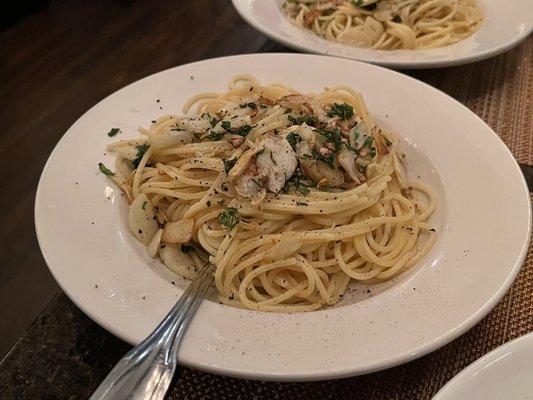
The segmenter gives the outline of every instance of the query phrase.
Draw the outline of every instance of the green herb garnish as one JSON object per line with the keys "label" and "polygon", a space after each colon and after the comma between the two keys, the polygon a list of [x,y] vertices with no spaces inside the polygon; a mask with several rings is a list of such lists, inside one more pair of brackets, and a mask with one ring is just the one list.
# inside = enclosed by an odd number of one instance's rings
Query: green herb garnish
{"label": "green herb garnish", "polygon": [[353,107],[345,103],[341,104],[335,103],[328,112],[327,115],[330,117],[338,116],[342,118],[341,119],[345,120],[349,120],[354,114],[353,109]]}
{"label": "green herb garnish", "polygon": [[228,121],[222,121],[221,125],[223,129],[230,133],[231,133],[231,123]]}
{"label": "green herb garnish", "polygon": [[237,161],[237,158],[235,158],[228,160],[224,161],[224,168],[226,173],[228,173],[233,167]]}
{"label": "green herb garnish", "polygon": [[231,230],[238,224],[240,219],[239,218],[238,210],[236,208],[230,207],[223,212],[218,216],[218,222],[222,225],[226,227],[230,230]]}
{"label": "green herb garnish", "polygon": [[318,122],[318,118],[315,116],[311,115],[307,115],[298,117],[294,117],[291,115],[289,115],[288,118],[289,121],[296,125],[301,125],[305,123],[309,126],[313,126],[314,128]]}
{"label": "green herb garnish", "polygon": [[308,187],[305,185],[301,183],[295,188],[303,195],[306,196],[308,195],[310,191]]}
{"label": "green herb garnish", "polygon": [[240,108],[244,108],[248,107],[252,109],[258,108],[257,107],[256,103],[250,102],[248,103],[244,103],[239,105]]}
{"label": "green herb garnish", "polygon": [[149,148],[150,146],[146,144],[144,144],[136,146],[137,152],[136,158],[132,161],[134,168],[137,168],[141,160],[146,152]]}
{"label": "green herb garnish", "polygon": [[297,191],[301,193],[302,195],[306,196],[308,195],[310,191],[308,187],[308,185],[303,182],[302,181],[302,177],[301,173],[298,168],[282,189],[284,193],[287,193],[291,184],[295,187]]}
{"label": "green herb garnish", "polygon": [[115,174],[115,173],[107,168],[104,164],[100,162],[98,165],[101,172],[108,176],[114,176]]}
{"label": "green herb garnish", "polygon": [[370,147],[372,145],[373,139],[372,137],[367,137],[364,142],[363,145],[363,147],[367,146]]}
{"label": "green herb garnish", "polygon": [[302,138],[297,134],[293,132],[292,132],[285,136],[286,139],[289,143],[294,151],[296,151],[296,146],[298,142],[302,141]]}
{"label": "green herb garnish", "polygon": [[210,131],[208,135],[206,135],[206,139],[207,138],[214,141],[220,140],[225,134],[224,132],[220,132]]}
{"label": "green herb garnish", "polygon": [[324,161],[332,168],[334,168],[334,162],[336,153],[339,151],[344,143],[342,139],[342,133],[337,129],[328,130],[324,129],[315,129],[314,131],[322,135],[326,139],[326,143],[330,143],[330,147],[327,149],[331,150],[331,154],[327,156],[321,154],[316,147],[312,149],[312,157],[316,160]]}
{"label": "green herb garnish", "polygon": [[116,135],[120,132],[120,129],[118,128],[113,128],[106,134],[110,137],[112,137]]}
{"label": "green herb garnish", "polygon": [[253,127],[249,125],[245,125],[233,131],[233,133],[243,137],[248,135]]}
{"label": "green herb garnish", "polygon": [[148,203],[147,201],[144,201],[142,205],[142,209],[145,210],[146,206]]}
{"label": "green herb garnish", "polygon": [[308,203],[296,201],[296,204],[300,206],[308,206]]}
{"label": "green herb garnish", "polygon": [[225,130],[231,134],[235,134],[241,136],[247,136],[253,127],[253,126],[248,125],[240,126],[242,127],[236,129],[231,127],[231,123],[228,121],[222,121],[221,127]]}

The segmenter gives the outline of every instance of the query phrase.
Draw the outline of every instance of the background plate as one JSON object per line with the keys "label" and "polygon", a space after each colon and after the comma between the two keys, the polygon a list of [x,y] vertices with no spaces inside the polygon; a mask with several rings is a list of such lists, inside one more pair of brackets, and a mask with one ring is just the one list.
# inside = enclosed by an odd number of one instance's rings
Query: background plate
{"label": "background plate", "polygon": [[470,400],[474,399],[493,400],[533,400],[533,367],[532,363],[533,357],[533,332],[505,344],[487,354],[459,373],[437,393],[433,400]]}
{"label": "background plate", "polygon": [[343,57],[401,69],[431,68],[465,64],[488,58],[506,51],[516,45],[530,34],[533,27],[533,2],[529,0],[477,0],[484,12],[485,19],[481,27],[471,36],[453,45],[429,50],[407,50],[389,51],[366,49],[330,42],[314,34],[294,26],[285,18],[280,9],[283,0],[232,0],[233,4],[239,13],[246,21],[257,29],[271,38],[285,45],[301,51]]}

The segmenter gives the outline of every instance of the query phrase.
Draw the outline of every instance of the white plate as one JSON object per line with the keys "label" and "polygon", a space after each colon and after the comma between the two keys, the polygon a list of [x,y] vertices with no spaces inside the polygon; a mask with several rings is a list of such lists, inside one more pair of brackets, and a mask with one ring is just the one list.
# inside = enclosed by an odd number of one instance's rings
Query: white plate
{"label": "white plate", "polygon": [[388,51],[367,49],[330,42],[291,24],[282,13],[280,6],[284,0],[232,0],[233,4],[241,16],[251,25],[271,38],[285,45],[301,51],[343,57],[395,68],[431,68],[465,64],[488,58],[507,51],[528,36],[533,27],[533,0],[478,0],[485,16],[482,26],[471,36],[453,45],[429,50],[408,50]]}
{"label": "white plate", "polygon": [[[440,237],[430,253],[398,281],[373,288],[370,294],[360,290],[345,299],[343,306],[304,314],[262,313],[228,307],[207,300],[203,303],[186,336],[178,357],[182,364],[212,372],[247,378],[279,380],[304,380],[334,378],[366,373],[393,366],[424,355],[457,337],[471,327],[490,311],[511,285],[525,257],[530,229],[530,199],[521,171],[506,146],[487,125],[464,106],[430,86],[395,72],[367,64],[330,57],[289,54],[262,54],[221,58],[185,65],[150,76],[124,88],[100,102],[79,119],[62,138],[47,162],[37,191],[35,217],[39,243],[53,275],[75,303],[99,324],[130,343],[137,343],[151,331],[181,293],[185,283],[179,280],[162,265],[149,259],[143,246],[132,237],[126,225],[126,204],[118,189],[98,171],[97,162],[113,165],[112,157],[104,154],[105,145],[117,139],[138,137],[136,130],[164,112],[179,112],[184,101],[192,95],[204,91],[225,91],[230,78],[237,74],[252,73],[265,83],[282,82],[304,91],[320,91],[325,85],[346,84],[362,92],[371,112],[386,125],[394,128],[404,137],[410,171],[434,187],[439,199],[439,208],[433,220]],[[112,139],[105,134],[112,127],[119,127],[125,132]]]}
{"label": "white plate", "polygon": [[533,332],[505,344],[499,347],[476,361],[458,374],[439,391],[432,400],[533,400]]}

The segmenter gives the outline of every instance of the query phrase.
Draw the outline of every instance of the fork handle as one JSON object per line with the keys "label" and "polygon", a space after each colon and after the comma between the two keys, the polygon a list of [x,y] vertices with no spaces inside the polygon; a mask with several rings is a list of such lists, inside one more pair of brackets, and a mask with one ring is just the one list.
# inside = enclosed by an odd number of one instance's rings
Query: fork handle
{"label": "fork handle", "polygon": [[172,380],[177,364],[178,350],[185,331],[196,312],[205,294],[213,282],[214,278],[213,274],[215,267],[212,263],[208,263],[200,269],[197,276],[190,284],[171,310],[153,332],[143,341],[124,356],[107,376],[90,398],[92,400],[127,400],[158,400],[163,399]]}

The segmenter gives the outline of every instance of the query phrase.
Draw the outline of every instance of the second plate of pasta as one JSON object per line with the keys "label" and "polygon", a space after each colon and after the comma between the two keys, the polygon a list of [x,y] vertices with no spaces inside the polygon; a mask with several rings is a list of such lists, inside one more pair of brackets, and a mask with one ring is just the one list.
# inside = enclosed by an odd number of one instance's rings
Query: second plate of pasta
{"label": "second plate of pasta", "polygon": [[234,6],[245,20],[259,30],[283,44],[300,50],[349,58],[397,68],[421,68],[440,67],[470,63],[502,53],[517,44],[531,32],[533,16],[533,4],[526,0],[509,0],[503,6],[499,0],[274,0],[270,1],[254,0],[233,0]]}

